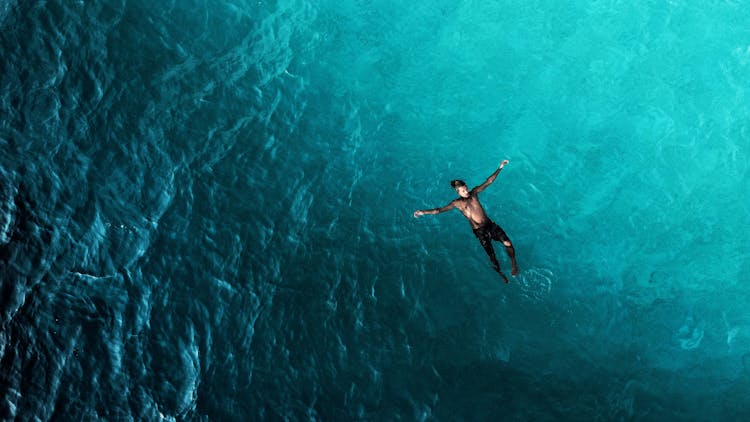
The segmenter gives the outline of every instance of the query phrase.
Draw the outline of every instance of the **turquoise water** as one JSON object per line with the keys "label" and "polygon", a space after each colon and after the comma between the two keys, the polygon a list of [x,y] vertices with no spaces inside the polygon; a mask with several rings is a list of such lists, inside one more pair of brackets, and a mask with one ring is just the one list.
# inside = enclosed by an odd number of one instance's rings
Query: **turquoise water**
{"label": "turquoise water", "polygon": [[[30,420],[741,420],[750,417],[750,301],[747,190],[749,174],[750,7],[746,2],[635,2],[433,1],[410,5],[394,1],[27,1],[0,0],[0,386],[0,418]],[[481,183],[504,158],[511,161],[481,197],[487,212],[513,239],[521,273],[506,286],[500,280],[459,212],[412,219],[413,210],[443,206],[455,197],[448,181],[461,177],[471,186]],[[502,265],[509,267],[501,247],[496,246]]]}

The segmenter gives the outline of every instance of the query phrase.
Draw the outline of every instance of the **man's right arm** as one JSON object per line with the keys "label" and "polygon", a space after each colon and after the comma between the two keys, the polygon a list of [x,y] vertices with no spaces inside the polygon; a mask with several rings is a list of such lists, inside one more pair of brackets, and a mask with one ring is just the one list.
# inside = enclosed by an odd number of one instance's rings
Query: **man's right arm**
{"label": "man's right arm", "polygon": [[445,206],[438,208],[427,210],[419,210],[415,211],[413,215],[416,218],[422,215],[429,214],[438,214],[453,209],[455,206],[455,201],[451,201],[450,203]]}

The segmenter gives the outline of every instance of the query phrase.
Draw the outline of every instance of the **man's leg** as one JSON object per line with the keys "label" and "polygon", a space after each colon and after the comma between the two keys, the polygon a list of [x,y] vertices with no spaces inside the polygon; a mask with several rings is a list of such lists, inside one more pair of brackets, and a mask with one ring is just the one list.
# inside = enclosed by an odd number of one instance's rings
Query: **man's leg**
{"label": "man's leg", "polygon": [[494,269],[496,270],[506,283],[510,282],[504,274],[503,274],[501,270],[495,254],[494,249],[489,238],[484,239],[479,239],[481,244],[488,256],[492,264]]}
{"label": "man's leg", "polygon": [[505,232],[499,225],[495,224],[493,232],[493,239],[502,242],[505,247],[508,256],[511,262],[512,268],[511,272],[514,276],[518,274],[518,269],[515,257],[515,251],[512,243]]}
{"label": "man's leg", "polygon": [[512,244],[509,239],[504,241],[503,240],[504,247],[505,245],[506,252],[511,261],[512,268],[511,272],[514,276],[518,274],[518,269],[515,257],[515,253],[514,248]]}

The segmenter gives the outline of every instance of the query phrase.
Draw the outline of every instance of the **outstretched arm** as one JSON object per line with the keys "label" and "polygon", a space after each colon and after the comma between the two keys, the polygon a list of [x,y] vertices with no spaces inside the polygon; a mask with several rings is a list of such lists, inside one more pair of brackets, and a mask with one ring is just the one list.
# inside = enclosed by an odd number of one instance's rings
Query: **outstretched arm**
{"label": "outstretched arm", "polygon": [[413,213],[414,218],[418,218],[419,216],[427,214],[438,214],[452,209],[455,208],[455,201],[451,201],[450,203],[445,206],[438,208],[427,210],[418,210]]}
{"label": "outstretched arm", "polygon": [[490,175],[482,184],[472,189],[473,192],[478,193],[483,191],[489,185],[494,182],[499,173],[505,165],[510,162],[507,160],[503,160],[497,170]]}

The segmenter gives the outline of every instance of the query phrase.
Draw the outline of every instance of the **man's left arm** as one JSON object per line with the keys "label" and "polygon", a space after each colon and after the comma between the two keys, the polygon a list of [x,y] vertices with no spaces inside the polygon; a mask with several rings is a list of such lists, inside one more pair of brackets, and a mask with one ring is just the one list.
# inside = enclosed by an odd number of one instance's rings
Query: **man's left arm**
{"label": "man's left arm", "polygon": [[473,192],[477,193],[481,192],[488,186],[495,181],[499,173],[503,168],[503,167],[510,162],[506,159],[507,160],[503,160],[497,170],[490,175],[482,184],[472,189]]}

